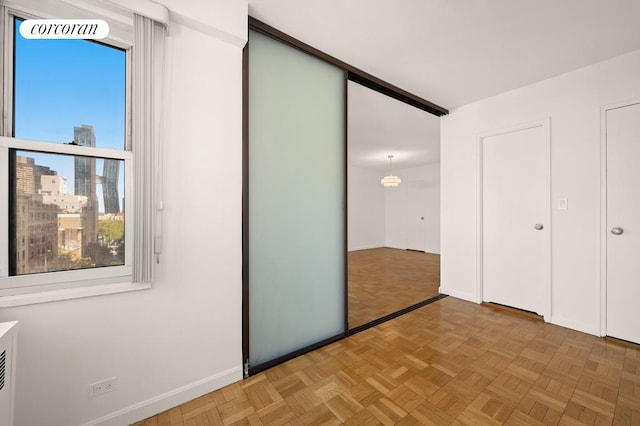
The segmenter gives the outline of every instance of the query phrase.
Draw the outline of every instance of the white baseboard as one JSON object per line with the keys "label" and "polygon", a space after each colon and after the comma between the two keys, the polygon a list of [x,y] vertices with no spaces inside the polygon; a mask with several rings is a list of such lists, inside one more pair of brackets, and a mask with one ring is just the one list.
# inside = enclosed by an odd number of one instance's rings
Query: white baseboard
{"label": "white baseboard", "polygon": [[348,248],[348,249],[349,252],[354,251],[365,250],[372,249],[381,248],[384,246],[378,245],[356,245],[358,246],[353,246]]}
{"label": "white baseboard", "polygon": [[127,425],[147,418],[182,404],[203,395],[238,381],[242,379],[242,366],[238,366],[216,374],[144,401],[140,402],[84,424],[81,426],[118,426]]}

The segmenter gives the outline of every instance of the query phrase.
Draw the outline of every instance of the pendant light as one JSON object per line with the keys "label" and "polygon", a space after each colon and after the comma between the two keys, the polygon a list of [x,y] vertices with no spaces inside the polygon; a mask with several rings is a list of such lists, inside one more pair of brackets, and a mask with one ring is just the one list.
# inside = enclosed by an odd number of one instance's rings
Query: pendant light
{"label": "pendant light", "polygon": [[394,187],[398,186],[401,182],[401,179],[397,176],[393,175],[392,170],[392,161],[393,155],[388,155],[390,165],[389,166],[389,175],[385,176],[381,179],[381,184],[385,187]]}

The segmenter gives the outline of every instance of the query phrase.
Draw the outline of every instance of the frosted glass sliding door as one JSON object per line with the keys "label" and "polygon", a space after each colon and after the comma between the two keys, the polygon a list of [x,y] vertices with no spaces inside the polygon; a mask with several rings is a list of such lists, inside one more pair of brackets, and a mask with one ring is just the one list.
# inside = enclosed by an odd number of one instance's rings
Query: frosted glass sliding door
{"label": "frosted glass sliding door", "polygon": [[345,314],[345,205],[345,83],[343,70],[254,31],[250,31],[249,52],[249,92],[248,187],[248,245],[249,331],[249,364],[254,367],[344,332]]}

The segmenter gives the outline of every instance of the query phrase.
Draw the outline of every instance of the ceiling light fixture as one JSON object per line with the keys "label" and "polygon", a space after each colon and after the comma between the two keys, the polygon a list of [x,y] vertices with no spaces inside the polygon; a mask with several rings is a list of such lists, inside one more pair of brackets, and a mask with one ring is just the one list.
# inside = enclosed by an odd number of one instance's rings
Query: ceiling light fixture
{"label": "ceiling light fixture", "polygon": [[381,179],[381,184],[385,187],[394,187],[398,186],[401,182],[401,179],[397,176],[393,175],[392,170],[392,161],[393,155],[388,155],[390,165],[389,166],[389,175],[386,176]]}

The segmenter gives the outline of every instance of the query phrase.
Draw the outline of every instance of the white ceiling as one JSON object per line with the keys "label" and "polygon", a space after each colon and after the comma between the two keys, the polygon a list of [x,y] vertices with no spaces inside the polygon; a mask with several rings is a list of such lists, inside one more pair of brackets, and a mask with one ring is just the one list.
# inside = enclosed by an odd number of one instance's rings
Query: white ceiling
{"label": "white ceiling", "polygon": [[632,51],[640,49],[640,0],[249,0],[250,15],[302,41],[369,73],[450,110],[456,107]]}
{"label": "white ceiling", "polygon": [[[640,0],[249,0],[250,15],[308,44],[390,83],[450,110],[460,106],[629,52],[640,49]],[[367,89],[358,90],[350,89],[349,158],[352,164],[381,168],[388,167],[387,154],[394,154],[394,169],[432,162],[439,157],[439,126],[437,118]]]}
{"label": "white ceiling", "polygon": [[439,162],[440,150],[440,118],[353,82],[349,82],[348,111],[348,160],[351,165],[360,167],[373,168],[383,171],[388,170],[389,164],[388,155],[393,155],[393,170]]}

